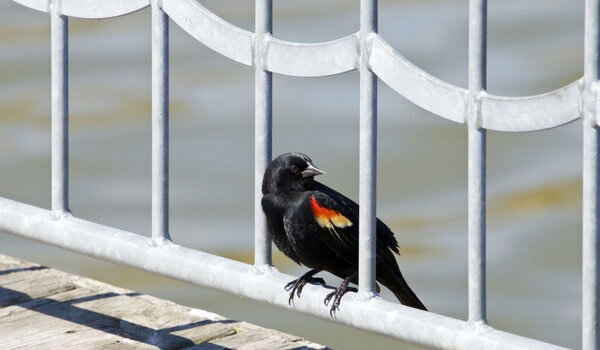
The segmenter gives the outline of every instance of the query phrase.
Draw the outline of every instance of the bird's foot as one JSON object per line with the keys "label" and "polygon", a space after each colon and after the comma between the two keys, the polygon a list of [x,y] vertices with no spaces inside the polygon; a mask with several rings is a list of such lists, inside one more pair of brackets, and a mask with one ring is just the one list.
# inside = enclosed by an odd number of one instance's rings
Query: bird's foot
{"label": "bird's foot", "polygon": [[292,304],[295,294],[299,298],[304,287],[308,283],[325,285],[324,279],[312,277],[312,276],[317,273],[321,270],[311,270],[297,279],[290,282],[285,286],[285,290],[290,292],[288,303],[290,305]]}
{"label": "bird's foot", "polygon": [[353,287],[349,287],[345,280],[340,286],[340,287],[335,290],[326,296],[324,303],[327,307],[331,301],[330,316],[335,318],[335,313],[339,308],[343,295],[350,291],[355,293],[359,290]]}

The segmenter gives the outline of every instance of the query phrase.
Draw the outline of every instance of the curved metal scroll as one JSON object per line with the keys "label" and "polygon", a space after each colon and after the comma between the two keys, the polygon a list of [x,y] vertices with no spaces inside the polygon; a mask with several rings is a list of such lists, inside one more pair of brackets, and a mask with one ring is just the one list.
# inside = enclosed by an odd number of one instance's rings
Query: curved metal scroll
{"label": "curved metal scroll", "polygon": [[492,95],[484,95],[481,102],[482,114],[482,120],[481,124],[483,128],[500,131],[533,131],[547,129],[568,123],[580,117],[579,101],[581,100],[581,92],[580,87],[583,82],[582,78],[566,86],[548,93],[526,97],[508,97]]}
{"label": "curved metal scroll", "polygon": [[249,32],[231,24],[213,13],[194,0],[163,0],[162,8],[174,22],[200,42],[217,52],[233,60],[246,65],[252,65],[253,59],[253,33]]}
{"label": "curved metal scroll", "polygon": [[[369,61],[372,70],[382,80],[400,94],[413,103],[435,114],[459,123],[465,123],[467,111],[469,91],[440,80],[422,70],[407,60],[399,54],[384,40],[379,35],[375,35],[371,42],[371,55]],[[526,131],[542,130],[562,125],[579,118],[579,102],[581,98],[580,86],[582,81],[581,79],[562,88],[548,93],[525,97],[509,97],[486,94],[482,95],[481,102],[481,127],[492,130],[517,132]]]}
{"label": "curved metal scroll", "polygon": [[272,72],[286,75],[304,77],[313,77],[333,75],[342,73],[353,70],[357,68],[358,47],[359,43],[357,33],[336,40],[327,42],[310,44],[290,42],[272,38],[269,40],[266,60],[266,69]]}
{"label": "curved metal scroll", "polygon": [[49,10],[49,0],[13,0],[16,2],[22,5],[30,8],[33,9],[44,12],[48,12]]}
{"label": "curved metal scroll", "polygon": [[[383,81],[408,100],[430,112],[458,123],[465,123],[467,112],[469,94],[468,90],[447,83],[418,68],[393,49],[381,36],[374,34],[369,41],[369,64],[372,71]],[[526,97],[508,97],[485,94],[481,95],[481,127],[492,130],[505,131],[532,131],[556,127],[580,118],[581,79],[560,89],[544,94]],[[293,76],[314,77],[338,74],[356,69],[359,56],[359,41],[356,33],[337,40],[319,43],[296,43],[269,37],[265,52],[265,67],[268,71]],[[200,42],[228,58],[249,66],[254,65],[254,34],[229,23],[213,13],[194,0],[162,0],[162,8],[174,22]],[[60,14],[84,18],[108,18],[127,14],[148,6],[150,0],[60,0]],[[50,0],[13,0],[23,5],[44,12],[49,12]]]}
{"label": "curved metal scroll", "polygon": [[[97,19],[115,17],[125,15],[141,9],[149,5],[149,0],[129,0],[125,1],[121,0],[62,0],[58,3],[60,7],[59,13],[63,15],[80,18]],[[51,0],[13,0],[16,2],[33,9],[44,12],[49,12],[50,4]]]}
{"label": "curved metal scroll", "polygon": [[460,123],[464,123],[466,106],[468,94],[467,90],[452,85],[438,79],[420,69],[399,54],[386,42],[378,35],[371,37],[371,52],[369,63],[372,71],[383,81],[405,98],[426,110],[450,120]]}

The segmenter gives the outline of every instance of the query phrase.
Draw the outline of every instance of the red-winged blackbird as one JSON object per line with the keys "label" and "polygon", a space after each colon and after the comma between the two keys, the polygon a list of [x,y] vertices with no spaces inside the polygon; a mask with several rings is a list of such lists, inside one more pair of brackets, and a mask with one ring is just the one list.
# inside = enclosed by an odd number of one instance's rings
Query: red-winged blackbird
{"label": "red-winged blackbird", "polygon": [[[266,169],[262,185],[262,207],[267,219],[268,231],[275,245],[286,255],[297,263],[312,268],[309,272],[286,285],[286,290],[290,291],[289,303],[293,302],[294,294],[299,296],[306,283],[316,283],[325,284],[323,279],[312,277],[323,269],[345,280],[338,288],[327,296],[324,302],[327,306],[333,297],[333,301],[330,311],[332,316],[339,307],[342,296],[349,290],[357,290],[348,286],[349,283],[357,283],[358,269],[358,242],[359,210],[358,204],[332,189],[314,180],[314,176],[326,173],[313,165],[309,157],[300,153],[286,153],[275,158]],[[391,290],[402,304],[419,309],[427,310],[408,285],[400,271],[393,252],[399,254],[397,241],[392,231],[381,221],[377,218],[376,231],[377,235],[376,248],[376,280]]]}

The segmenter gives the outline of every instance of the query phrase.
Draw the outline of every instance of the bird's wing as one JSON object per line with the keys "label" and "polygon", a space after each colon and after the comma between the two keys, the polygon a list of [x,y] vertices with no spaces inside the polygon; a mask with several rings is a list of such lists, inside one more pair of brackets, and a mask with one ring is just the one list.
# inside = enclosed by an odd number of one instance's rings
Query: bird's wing
{"label": "bird's wing", "polygon": [[[357,203],[340,193],[327,186],[315,181],[314,186],[315,190],[324,194],[337,204],[339,211],[349,218],[354,223],[357,234],[358,232],[358,223],[359,207]],[[393,232],[391,230],[385,223],[378,219],[376,221],[377,242],[377,246],[382,248],[385,247],[390,249],[397,254],[400,254],[398,248],[398,243]]]}
{"label": "bird's wing", "polygon": [[313,191],[304,199],[305,203],[304,208],[309,208],[310,214],[317,226],[317,233],[320,235],[324,242],[340,255],[346,257],[350,257],[356,254],[358,246],[358,219],[356,214],[337,201],[326,194],[317,191]]}
{"label": "bird's wing", "polygon": [[[338,199],[338,192],[333,192],[331,196],[320,191],[313,191],[305,200],[309,201],[311,211],[317,224],[320,228],[319,232],[326,244],[342,258],[352,263],[357,264],[358,260],[358,249],[359,245],[358,240],[359,233],[358,222],[358,205],[345,197],[343,201]],[[398,253],[397,242],[391,230],[381,221],[377,219],[376,259],[378,266],[387,266],[395,270],[398,269],[396,261],[393,255],[392,251]]]}

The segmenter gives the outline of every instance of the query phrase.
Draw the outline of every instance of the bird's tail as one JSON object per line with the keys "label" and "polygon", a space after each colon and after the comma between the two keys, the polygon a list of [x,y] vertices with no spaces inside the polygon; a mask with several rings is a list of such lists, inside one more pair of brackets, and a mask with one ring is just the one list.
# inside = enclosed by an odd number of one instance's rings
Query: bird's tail
{"label": "bird's tail", "polygon": [[396,297],[403,305],[415,308],[422,310],[427,311],[427,309],[408,285],[401,273],[398,273],[393,283],[385,284],[393,293]]}

